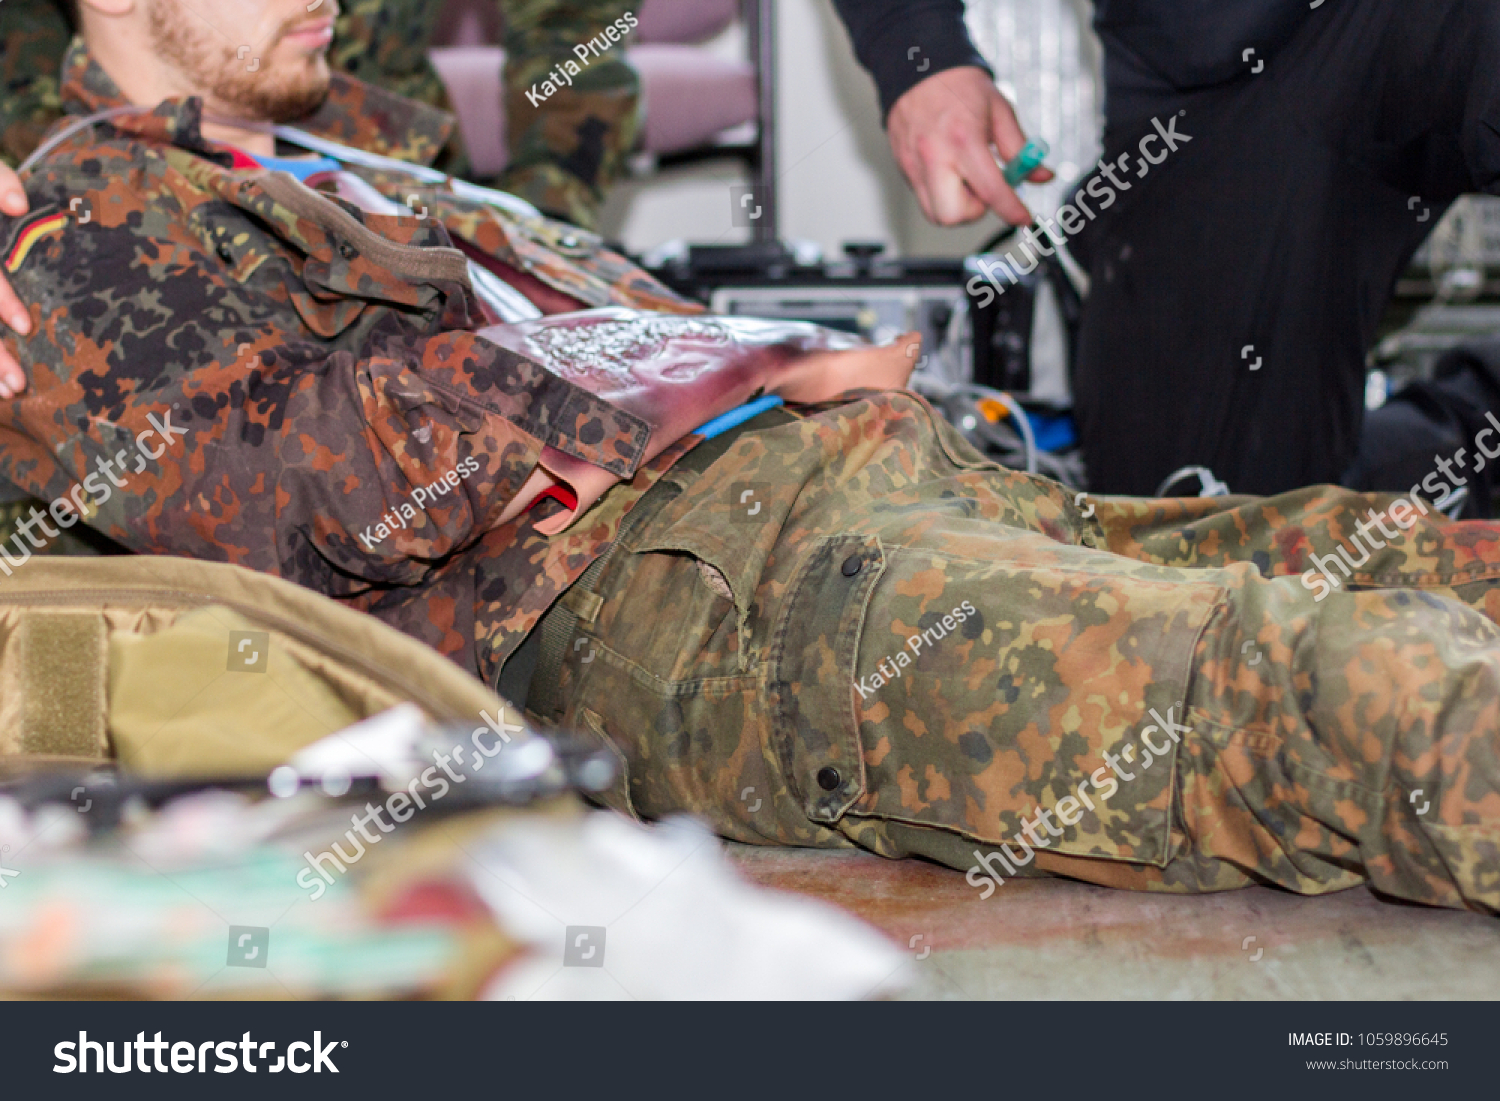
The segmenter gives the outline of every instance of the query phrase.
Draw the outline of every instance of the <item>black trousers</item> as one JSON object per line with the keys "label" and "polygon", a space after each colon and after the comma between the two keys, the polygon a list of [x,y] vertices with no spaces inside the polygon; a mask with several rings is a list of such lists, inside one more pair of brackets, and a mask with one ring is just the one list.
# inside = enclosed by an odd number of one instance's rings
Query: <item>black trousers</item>
{"label": "black trousers", "polygon": [[1157,120],[1192,138],[1142,177],[1120,176],[1133,185],[1073,241],[1092,278],[1074,381],[1076,412],[1093,490],[1144,496],[1184,464],[1207,465],[1237,493],[1270,494],[1314,483],[1340,481],[1356,457],[1363,421],[1365,357],[1395,281],[1442,212],[1465,191],[1500,190],[1500,3],[1495,0],[1335,0],[1313,13],[1281,48],[1247,60],[1242,77],[1212,87],[1182,90],[1131,61],[1124,46],[1107,40],[1107,160],[1132,153]]}

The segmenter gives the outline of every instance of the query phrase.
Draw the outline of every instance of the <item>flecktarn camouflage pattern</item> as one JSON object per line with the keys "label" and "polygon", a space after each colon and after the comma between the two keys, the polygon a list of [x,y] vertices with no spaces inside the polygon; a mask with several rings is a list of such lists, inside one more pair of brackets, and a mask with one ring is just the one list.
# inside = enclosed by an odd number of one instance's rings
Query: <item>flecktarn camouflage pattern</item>
{"label": "flecktarn camouflage pattern", "polygon": [[0,4],[0,158],[14,167],[40,143],[43,134],[62,114],[59,84],[61,61],[72,34],[65,15],[53,0],[12,0]]}
{"label": "flecktarn camouflage pattern", "polygon": [[[4,253],[36,331],[17,345],[31,384],[22,399],[0,405],[0,476],[133,550],[239,562],[328,593],[425,641],[489,681],[559,598],[580,625],[561,653],[562,720],[614,747],[626,769],[610,804],[647,818],[686,809],[740,840],[924,855],[963,871],[983,899],[1014,877],[1054,872],[1122,887],[1199,892],[1263,881],[1311,893],[1366,883],[1416,902],[1500,910],[1500,524],[1397,514],[1398,500],[1321,488],[1264,500],[1079,500],[1061,485],[987,463],[914,394],[860,393],[742,433],[705,469],[692,462],[692,435],[647,462],[641,421],[470,331],[483,324],[455,241],[582,305],[694,311],[584,232],[419,190],[429,216],[369,214],[267,172],[235,169],[201,140],[194,100],[79,135],[28,181],[34,214],[9,228]],[[438,117],[346,81],[307,127],[346,143],[431,156],[443,143]],[[555,503],[500,521],[546,445],[623,479],[560,537],[537,533]],[[1327,593],[1317,591],[1315,566],[1371,523],[1372,513],[1401,532]],[[120,102],[106,76],[76,51],[65,87],[87,109]],[[361,538],[423,487],[450,486],[413,524]],[[402,195],[401,180],[372,178],[389,195]]]}
{"label": "flecktarn camouflage pattern", "polygon": [[[549,212],[592,229],[609,184],[623,173],[625,160],[637,142],[640,125],[640,77],[626,59],[623,48],[636,21],[630,0],[507,0],[503,5],[505,18],[507,142],[511,160],[497,184]],[[548,82],[548,74],[561,70],[561,79]]]}
{"label": "flecktarn camouflage pattern", "polygon": [[[639,134],[640,80],[617,44],[596,55],[577,80],[536,102],[526,96],[548,71],[577,58],[573,48],[599,38],[608,27],[623,25],[628,5],[615,0],[498,0],[508,61],[503,77],[510,163],[496,185],[578,225],[593,227],[609,183],[618,178]],[[342,0],[328,61],[335,69],[391,92],[438,107],[449,107],[447,93],[428,55],[443,5],[427,0]],[[72,31],[56,0],[7,0],[0,4],[0,158],[14,166],[37,146],[43,132],[63,114],[58,75]],[[467,168],[456,132],[436,162],[445,170],[463,175]]]}
{"label": "flecktarn camouflage pattern", "polygon": [[614,555],[600,580],[598,612],[564,651],[565,721],[619,745],[626,768],[611,805],[649,818],[687,810],[743,842],[865,847],[888,856],[921,855],[963,870],[985,899],[1013,875],[1063,874],[1113,886],[1176,891],[1220,890],[1266,881],[1311,894],[1366,883],[1407,900],[1500,910],[1500,524],[1422,519],[1346,590],[1319,600],[1302,579],[1314,553],[1330,554],[1383,499],[1325,487],[1264,500],[1156,502],[1099,498],[1080,506],[1064,486],[988,464],[917,397],[886,393],[745,436],[704,475],[668,473],[681,490]]}
{"label": "flecktarn camouflage pattern", "polygon": [[[361,215],[278,174],[229,167],[200,137],[198,100],[184,100],[98,126],[60,148],[26,181],[33,212],[10,226],[4,253],[14,287],[33,312],[34,334],[17,344],[30,384],[23,399],[0,408],[0,476],[42,502],[53,502],[129,550],[235,562],[283,576],[376,613],[487,676],[609,535],[608,524],[593,520],[552,541],[514,522],[492,531],[547,445],[627,480],[642,493],[675,452],[643,464],[647,439],[642,422],[471,332],[485,323],[455,239],[579,307],[616,305],[662,311],[699,312],[584,231],[537,217],[518,217],[391,174],[369,176],[389,196],[428,214]],[[450,124],[441,112],[336,75],[328,101],[302,125],[322,137],[421,163],[437,154]],[[81,111],[121,104],[120,93],[79,43],[71,51],[64,90]],[[469,474],[425,509],[423,521],[369,547],[361,536],[423,488],[447,480],[461,465]]]}

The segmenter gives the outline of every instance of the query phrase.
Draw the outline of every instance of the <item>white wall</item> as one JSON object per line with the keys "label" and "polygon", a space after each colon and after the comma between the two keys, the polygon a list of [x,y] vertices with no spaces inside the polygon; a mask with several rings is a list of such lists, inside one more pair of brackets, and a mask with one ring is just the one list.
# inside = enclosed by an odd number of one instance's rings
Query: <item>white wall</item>
{"label": "white wall", "polygon": [[[778,0],[778,147],[782,238],[813,240],[832,256],[846,239],[885,240],[888,249],[911,255],[963,255],[992,236],[1000,226],[994,217],[958,230],[942,230],[927,224],[893,159],[885,138],[873,83],[858,65],[829,0]],[[732,244],[748,239],[748,231],[731,227],[729,185],[746,182],[739,163],[725,159],[618,185],[604,209],[604,232],[639,252],[675,237],[698,243]],[[741,40],[737,30],[712,45],[717,49],[738,50]]]}

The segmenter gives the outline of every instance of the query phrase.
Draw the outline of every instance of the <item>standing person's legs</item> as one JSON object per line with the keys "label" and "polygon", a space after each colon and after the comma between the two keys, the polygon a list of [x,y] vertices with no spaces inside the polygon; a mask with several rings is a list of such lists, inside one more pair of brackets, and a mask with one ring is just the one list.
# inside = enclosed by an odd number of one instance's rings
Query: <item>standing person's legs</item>
{"label": "standing person's legs", "polygon": [[[1317,595],[1294,576],[1264,578],[1252,564],[1260,552],[1279,554],[1287,523],[1311,530],[1345,506],[1312,498],[1242,504],[1222,525],[1243,527],[1241,551],[1204,570],[1144,562],[1100,549],[1116,532],[1116,502],[1099,502],[1098,524],[1082,516],[1063,487],[985,464],[919,402],[897,393],[743,438],[631,537],[602,574],[580,638],[564,648],[564,723],[596,734],[619,753],[625,776],[607,801],[646,818],[687,810],[739,840],[923,855],[966,871],[978,889],[1014,874],[1061,873],[1106,884],[1172,890],[1217,890],[1261,879],[1311,893],[1367,880],[1420,901],[1500,907],[1495,846],[1500,813],[1500,629],[1459,603],[1412,592]],[[1465,583],[1487,586],[1500,570],[1499,527],[1470,525],[1418,532],[1426,555],[1463,564]],[[1137,546],[1168,531],[1135,520]],[[1466,565],[1476,554],[1494,564],[1482,579]],[[1454,586],[1460,578],[1437,568],[1430,583]]]}
{"label": "standing person's legs", "polygon": [[1075,381],[1075,402],[1092,484],[1100,491],[1146,495],[1181,465],[1206,464],[1237,492],[1266,493],[1340,479],[1354,454],[1362,421],[1364,357],[1395,279],[1443,208],[1463,191],[1492,187],[1500,175],[1500,9],[1482,0],[1373,0],[1323,8],[1262,71],[1229,85],[1181,96],[1176,128],[1193,139],[1140,179],[1134,174],[1136,139],[1154,129],[1149,118],[1111,127],[1109,156],[1131,151],[1130,190],[1079,239],[1093,274]]}

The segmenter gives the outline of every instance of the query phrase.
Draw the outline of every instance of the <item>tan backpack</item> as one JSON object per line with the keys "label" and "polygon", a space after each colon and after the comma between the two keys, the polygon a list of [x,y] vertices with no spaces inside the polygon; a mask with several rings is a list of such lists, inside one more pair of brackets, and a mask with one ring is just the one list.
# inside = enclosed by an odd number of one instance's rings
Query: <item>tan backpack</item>
{"label": "tan backpack", "polygon": [[266,772],[305,745],[401,702],[414,703],[433,721],[465,725],[520,719],[487,686],[433,650],[374,619],[297,585],[232,565],[156,556],[35,557],[0,581],[0,775],[47,765],[79,765],[114,757],[129,771],[152,777]]}

